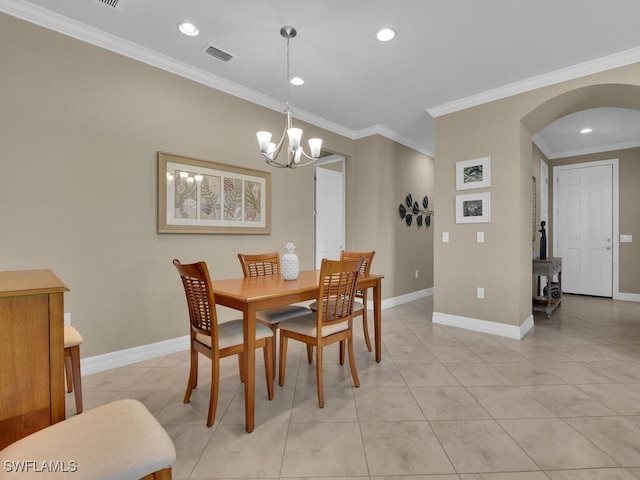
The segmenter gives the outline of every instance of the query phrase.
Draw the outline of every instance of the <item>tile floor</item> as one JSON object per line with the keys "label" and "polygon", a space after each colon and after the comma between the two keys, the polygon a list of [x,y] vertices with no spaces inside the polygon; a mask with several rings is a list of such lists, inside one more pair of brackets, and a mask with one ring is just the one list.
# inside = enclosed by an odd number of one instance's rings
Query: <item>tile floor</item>
{"label": "tile floor", "polygon": [[[355,346],[361,388],[352,388],[347,366],[338,365],[336,348],[325,355],[325,409],[317,408],[314,365],[308,365],[301,345],[290,341],[285,387],[275,387],[275,400],[267,401],[262,364],[257,365],[256,429],[249,435],[244,430],[243,394],[234,357],[222,361],[221,390],[215,426],[205,427],[210,381],[210,363],[202,356],[199,387],[193,392],[191,404],[182,404],[188,369],[187,353],[174,354],[82,378],[86,409],[117,399],[134,398],[143,402],[165,427],[177,447],[174,479],[301,478],[383,478],[391,480],[521,480],[640,479],[640,304],[566,295],[561,308],[549,319],[536,315],[534,329],[520,341],[431,324],[433,301],[431,297],[383,311],[383,360],[379,365],[365,348],[359,318]],[[73,396],[67,395],[67,415],[73,415]]]}

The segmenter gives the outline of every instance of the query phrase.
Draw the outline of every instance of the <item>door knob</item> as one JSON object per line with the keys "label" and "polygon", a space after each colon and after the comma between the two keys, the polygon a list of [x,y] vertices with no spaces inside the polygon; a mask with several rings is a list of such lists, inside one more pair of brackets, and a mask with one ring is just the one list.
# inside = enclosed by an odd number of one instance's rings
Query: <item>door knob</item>
{"label": "door knob", "polygon": [[606,248],[606,250],[611,250],[611,246],[609,245],[607,245]]}

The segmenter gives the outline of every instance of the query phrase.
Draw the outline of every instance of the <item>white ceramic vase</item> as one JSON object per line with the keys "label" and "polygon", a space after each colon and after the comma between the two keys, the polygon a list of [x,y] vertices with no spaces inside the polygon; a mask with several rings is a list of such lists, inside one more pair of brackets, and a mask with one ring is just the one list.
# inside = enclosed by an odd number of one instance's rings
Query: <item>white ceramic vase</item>
{"label": "white ceramic vase", "polygon": [[284,280],[294,280],[298,278],[299,268],[299,260],[297,255],[295,252],[295,245],[289,241],[284,247],[286,252],[282,255],[281,262],[281,270],[282,276]]}

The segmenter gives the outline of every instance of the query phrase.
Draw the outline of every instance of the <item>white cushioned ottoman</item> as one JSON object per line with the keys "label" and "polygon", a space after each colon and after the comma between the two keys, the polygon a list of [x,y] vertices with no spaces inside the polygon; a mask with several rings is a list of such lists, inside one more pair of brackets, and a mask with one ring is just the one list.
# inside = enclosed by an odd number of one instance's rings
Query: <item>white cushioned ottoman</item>
{"label": "white cushioned ottoman", "polygon": [[144,478],[158,472],[157,478],[171,479],[171,468],[176,458],[176,452],[172,441],[164,429],[141,402],[129,399],[107,404],[88,411],[34,433],[10,445],[0,452],[0,479],[48,479],[65,478],[98,480],[115,479],[127,480]]}

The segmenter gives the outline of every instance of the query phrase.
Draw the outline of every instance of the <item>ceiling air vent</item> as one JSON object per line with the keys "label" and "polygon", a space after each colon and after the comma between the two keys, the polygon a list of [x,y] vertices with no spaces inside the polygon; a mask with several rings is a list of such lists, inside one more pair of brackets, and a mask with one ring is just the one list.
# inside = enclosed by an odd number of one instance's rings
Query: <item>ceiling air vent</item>
{"label": "ceiling air vent", "polygon": [[95,0],[99,3],[107,7],[111,7],[111,8],[119,10],[121,8],[119,7],[122,2],[122,0]]}
{"label": "ceiling air vent", "polygon": [[230,61],[233,57],[233,55],[223,51],[211,44],[207,44],[202,50],[204,53],[223,61],[226,62]]}

